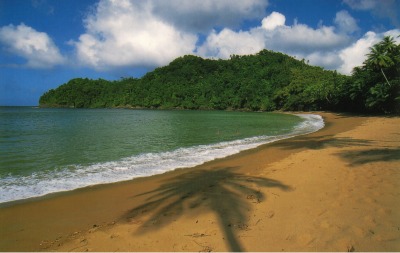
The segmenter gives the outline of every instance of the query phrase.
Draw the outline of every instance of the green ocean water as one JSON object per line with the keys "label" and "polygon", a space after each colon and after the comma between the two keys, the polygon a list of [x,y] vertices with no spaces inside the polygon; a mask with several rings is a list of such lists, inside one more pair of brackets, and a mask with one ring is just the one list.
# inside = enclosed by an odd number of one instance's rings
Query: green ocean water
{"label": "green ocean water", "polygon": [[38,196],[54,192],[70,190],[90,185],[128,180],[137,177],[159,174],[177,168],[194,166],[218,158],[227,156],[274,140],[313,131],[323,126],[322,119],[311,115],[301,117],[284,114],[246,112],[200,111],[129,110],[125,109],[57,109],[26,107],[0,107],[0,202],[4,202]]}

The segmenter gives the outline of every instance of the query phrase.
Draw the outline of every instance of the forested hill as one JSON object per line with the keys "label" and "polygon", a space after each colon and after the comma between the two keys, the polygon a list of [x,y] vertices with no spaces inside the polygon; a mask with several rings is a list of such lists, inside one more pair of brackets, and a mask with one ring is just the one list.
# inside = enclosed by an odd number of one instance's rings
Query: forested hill
{"label": "forested hill", "polygon": [[[318,67],[312,66],[287,55],[266,50],[263,50],[256,55],[240,56],[233,55],[230,60],[219,60],[203,59],[196,56],[188,55],[176,59],[166,66],[158,68],[139,79],[133,78],[126,78],[116,81],[82,79],[82,78],[73,79],[53,90],[50,90],[41,96],[39,103],[41,107],[105,108],[112,107],[141,108],[158,108],[162,109],[177,108],[183,109],[252,110],[270,111],[275,110],[343,110],[350,109],[380,111],[393,111],[394,96],[388,98],[382,103],[375,103],[372,107],[368,107],[366,101],[368,97],[363,93],[369,93],[370,87],[360,89],[360,84],[352,85],[355,81],[353,77],[341,75],[333,71],[328,71]],[[377,73],[375,79],[383,79]]]}
{"label": "forested hill", "polygon": [[178,58],[173,61],[167,66],[156,69],[148,73],[140,79],[128,78],[117,81],[95,80],[77,78],[73,79],[54,90],[47,91],[40,99],[40,107],[73,107],[77,108],[126,107],[202,109],[267,110],[283,109],[287,110],[327,108],[334,105],[336,90],[346,81],[346,77],[318,67],[313,67],[284,54],[264,50],[255,55],[243,56],[233,56],[228,60],[211,60],[189,55]]}

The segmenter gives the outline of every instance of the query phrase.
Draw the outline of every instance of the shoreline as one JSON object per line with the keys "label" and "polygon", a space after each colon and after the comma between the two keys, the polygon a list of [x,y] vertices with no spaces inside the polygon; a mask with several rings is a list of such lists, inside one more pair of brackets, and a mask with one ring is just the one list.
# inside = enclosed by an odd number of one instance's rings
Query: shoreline
{"label": "shoreline", "polygon": [[[358,193],[359,201],[351,195],[343,199],[341,205],[335,202],[343,197],[337,192],[353,185],[343,183],[350,179],[356,180],[361,169],[370,170],[369,166],[380,162],[388,181],[400,178],[395,167],[399,165],[398,148],[399,133],[395,129],[400,118],[368,117],[320,112],[325,122],[325,127],[317,132],[271,143],[224,158],[219,159],[191,168],[179,169],[162,174],[123,182],[94,186],[5,206],[0,206],[1,241],[0,251],[200,251],[230,251],[235,250],[258,251],[310,251],[316,249],[320,251],[373,250],[400,250],[399,232],[395,229],[400,228],[398,211],[399,203],[398,183],[391,184],[392,193],[385,197],[379,196],[386,201],[379,209],[360,216],[370,228],[365,228],[358,222],[348,221],[351,226],[345,229],[331,222],[344,220],[345,215],[353,217],[356,208],[372,207],[382,200],[364,197],[365,192]],[[363,127],[370,131],[369,125],[383,123],[383,132],[379,134],[379,129],[369,132],[374,140],[360,135]],[[355,154],[362,154],[364,148],[367,156],[383,156],[379,161],[358,161]],[[313,228],[316,219],[326,216],[330,218],[318,223],[318,229]],[[321,201],[327,206],[330,201],[336,205],[322,210]],[[324,247],[323,242],[331,242],[331,248]],[[381,151],[386,149],[390,156],[385,156]],[[322,169],[315,171],[313,163]],[[346,203],[352,211],[347,214]],[[352,189],[352,195],[360,189]],[[317,233],[320,237],[317,241],[314,237]],[[258,238],[268,235],[264,241]],[[338,153],[342,148],[348,151]],[[363,187],[370,182],[363,181]],[[362,239],[343,239],[349,237]],[[344,238],[335,238],[340,234]],[[364,243],[367,239],[373,243]],[[292,168],[296,164],[299,168]]]}
{"label": "shoreline", "polygon": [[[240,139],[227,140],[214,143],[204,144],[188,147],[184,147],[161,152],[136,154],[115,160],[107,161],[85,165],[82,167],[88,171],[82,175],[85,179],[76,177],[74,173],[63,173],[67,179],[68,185],[63,187],[58,187],[64,185],[62,179],[57,182],[52,181],[50,177],[58,178],[58,175],[50,172],[45,177],[49,179],[49,182],[38,180],[43,184],[45,190],[43,190],[34,183],[35,178],[30,177],[19,179],[11,178],[10,183],[11,186],[3,188],[0,200],[0,208],[14,205],[20,203],[35,201],[44,198],[53,197],[59,194],[68,194],[68,192],[84,188],[116,183],[127,181],[137,178],[147,177],[168,172],[178,169],[194,167],[214,160],[224,158],[241,152],[250,149],[280,140],[311,133],[317,131],[325,125],[321,116],[310,114],[298,113],[296,114],[289,114],[305,121],[296,125],[291,132],[281,134],[273,136],[266,135],[247,137]],[[102,169],[103,165],[105,167],[121,167],[122,174],[119,170]],[[90,170],[95,170],[98,177],[85,176],[90,174]],[[146,173],[142,172],[141,166],[148,169]],[[164,163],[158,164],[159,159],[165,159]],[[108,170],[110,173],[106,178],[104,175]],[[46,190],[47,183],[50,186],[51,190]],[[147,155],[154,157],[148,161]],[[154,163],[158,165],[149,166]]]}

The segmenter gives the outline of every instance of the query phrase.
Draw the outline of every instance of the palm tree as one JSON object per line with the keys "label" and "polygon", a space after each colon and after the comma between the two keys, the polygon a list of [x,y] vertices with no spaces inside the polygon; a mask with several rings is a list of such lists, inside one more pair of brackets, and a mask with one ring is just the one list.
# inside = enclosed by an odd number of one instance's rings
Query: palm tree
{"label": "palm tree", "polygon": [[364,63],[368,66],[370,66],[375,69],[380,69],[381,72],[389,86],[391,86],[391,85],[386,76],[383,70],[383,68],[387,68],[393,66],[395,63],[394,59],[391,58],[394,57],[393,52],[396,48],[397,47],[393,38],[389,36],[385,36],[383,40],[379,43],[370,48],[370,53],[367,54],[368,58],[367,59]]}
{"label": "palm tree", "polygon": [[389,53],[393,53],[397,46],[396,47],[396,43],[393,37],[389,36],[385,36],[381,42],[378,44],[381,44]]}

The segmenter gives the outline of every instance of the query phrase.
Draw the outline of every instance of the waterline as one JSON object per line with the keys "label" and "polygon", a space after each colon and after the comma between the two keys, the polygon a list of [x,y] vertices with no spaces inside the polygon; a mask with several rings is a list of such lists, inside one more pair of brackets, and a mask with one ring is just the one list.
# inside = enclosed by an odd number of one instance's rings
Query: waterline
{"label": "waterline", "polygon": [[202,164],[206,162],[236,154],[242,151],[258,147],[258,146],[280,140],[314,132],[324,127],[324,123],[322,117],[318,115],[306,114],[297,114],[296,116],[305,119],[293,129],[290,133],[277,135],[265,135],[229,141],[224,141],[212,144],[178,148],[172,151],[158,152],[152,152],[139,154],[113,161],[95,163],[88,165],[83,165],[75,164],[52,170],[36,171],[29,175],[20,176],[16,177],[11,175],[1,179],[0,194],[0,203],[41,196],[52,193],[72,190],[84,187],[101,184],[130,180],[134,178],[150,176],[163,173],[180,168],[193,167]]}

